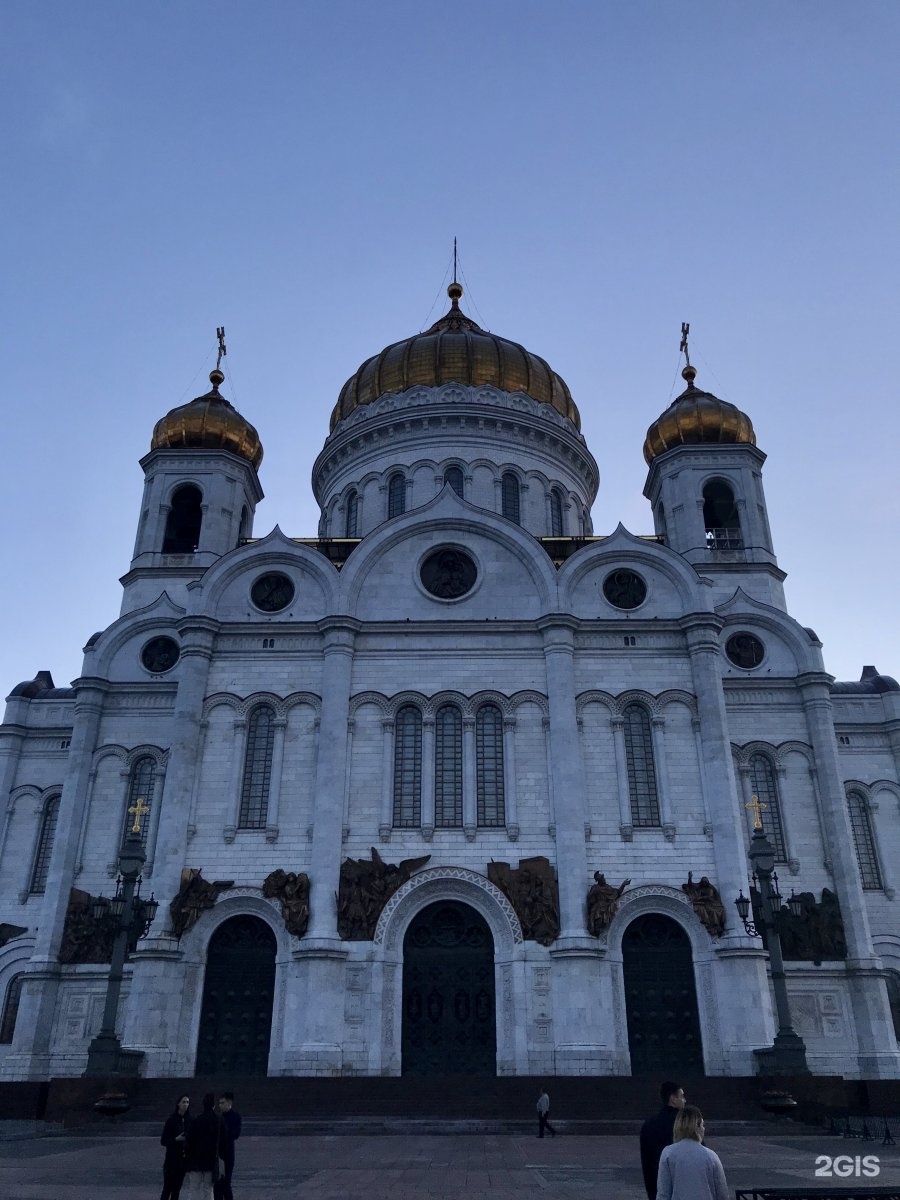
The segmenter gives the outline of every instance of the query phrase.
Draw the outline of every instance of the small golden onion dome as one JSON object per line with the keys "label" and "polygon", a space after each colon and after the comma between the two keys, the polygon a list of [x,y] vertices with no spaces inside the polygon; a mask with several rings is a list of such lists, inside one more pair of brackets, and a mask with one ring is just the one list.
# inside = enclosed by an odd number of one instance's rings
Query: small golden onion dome
{"label": "small golden onion dome", "polygon": [[151,442],[151,450],[179,448],[190,449],[216,449],[229,451],[249,461],[255,469],[259,469],[263,456],[263,449],[257,430],[219,393],[219,386],[224,380],[224,374],[217,368],[210,373],[211,390],[188,403],[173,409],[155,424]]}
{"label": "small golden onion dome", "polygon": [[695,387],[696,369],[687,365],[681,373],[688,386],[648,429],[642,453],[648,465],[658,456],[676,446],[713,443],[724,444],[756,444],[756,438],[750,418],[735,406]]}
{"label": "small golden onion dome", "polygon": [[580,416],[566,383],[544,360],[518,344],[483,330],[460,310],[459,301],[463,294],[463,287],[455,280],[447,289],[452,303],[449,312],[424,332],[391,345],[365,361],[343,387],[331,417],[330,429],[360,406],[371,403],[386,393],[399,393],[416,386],[432,387],[450,383],[474,386],[490,385],[507,392],[523,392],[540,402],[549,404],[580,429]]}

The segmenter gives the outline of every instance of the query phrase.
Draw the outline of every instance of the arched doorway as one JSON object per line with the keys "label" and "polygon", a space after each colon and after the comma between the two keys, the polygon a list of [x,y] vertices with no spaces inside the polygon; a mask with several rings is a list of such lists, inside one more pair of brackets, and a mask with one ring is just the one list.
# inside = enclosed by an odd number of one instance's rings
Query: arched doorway
{"label": "arched doorway", "polygon": [[636,918],[625,931],[622,947],[628,1035],[632,1074],[674,1078],[704,1074],[703,1056],[691,946],[688,936],[675,920],[658,913],[650,913]]}
{"label": "arched doorway", "polygon": [[269,925],[257,917],[243,915],[231,918],[218,927],[209,942],[202,1004],[196,1066],[196,1075],[267,1075],[275,974],[276,939]]}
{"label": "arched doorway", "polygon": [[472,907],[452,901],[438,901],[423,909],[410,923],[404,938],[402,1041],[402,1074],[407,1075],[496,1075],[496,1034],[493,936],[486,922]]}

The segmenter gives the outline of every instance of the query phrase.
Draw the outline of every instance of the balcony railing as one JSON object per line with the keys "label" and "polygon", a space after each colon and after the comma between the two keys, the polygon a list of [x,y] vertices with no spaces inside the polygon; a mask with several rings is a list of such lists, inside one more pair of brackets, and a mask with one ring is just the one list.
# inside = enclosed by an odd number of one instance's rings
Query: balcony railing
{"label": "balcony railing", "polygon": [[744,545],[740,530],[733,528],[707,528],[706,533],[707,548],[713,552],[731,552],[744,550]]}

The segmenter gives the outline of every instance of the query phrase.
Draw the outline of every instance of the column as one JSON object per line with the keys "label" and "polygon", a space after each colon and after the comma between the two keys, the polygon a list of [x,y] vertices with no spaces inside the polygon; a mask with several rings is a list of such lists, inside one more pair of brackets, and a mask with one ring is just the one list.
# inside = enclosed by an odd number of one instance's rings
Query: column
{"label": "column", "polygon": [[107,688],[106,682],[97,678],[82,678],[75,681],[76,699],[71,743],[67,763],[68,770],[61,797],[48,877],[48,886],[42,902],[34,950],[22,986],[19,1009],[11,1052],[4,1064],[6,1074],[21,1078],[45,1078],[49,1075],[51,1044],[60,974],[58,956],[77,862],[79,837],[89,790],[89,782]]}
{"label": "column", "polygon": [[665,717],[654,715],[651,719],[651,736],[655,765],[658,798],[660,810],[661,824],[666,841],[673,841],[676,833],[670,798],[665,738]]}
{"label": "column", "polygon": [[431,715],[423,716],[422,729],[421,825],[423,839],[430,842],[433,838],[435,819],[435,765],[434,756],[435,718]]}
{"label": "column", "polygon": [[517,841],[519,834],[519,828],[517,810],[515,752],[515,739],[516,721],[515,717],[506,717],[503,721],[504,775],[505,820],[508,838],[512,841]]}
{"label": "column", "polygon": [[710,799],[709,788],[706,773],[701,732],[701,724],[698,717],[693,717],[691,724],[695,745],[700,783],[704,820],[703,831],[706,836],[713,838],[713,829],[710,812]]}
{"label": "column", "polygon": [[767,957],[760,943],[746,936],[733,905],[739,891],[746,889],[749,867],[745,839],[745,813],[735,777],[721,672],[719,641],[722,622],[714,613],[698,613],[686,615],[680,623],[686,638],[696,696],[706,780],[709,791],[715,878],[726,912],[726,932],[715,943],[716,964],[713,976],[720,1022],[721,1054],[726,1074],[755,1075],[758,1066],[753,1050],[771,1046],[775,1032],[771,991],[766,968]]}
{"label": "column", "polygon": [[875,957],[838,756],[829,686],[831,677],[824,673],[810,672],[798,678],[809,735],[815,758],[823,826],[827,837],[827,854],[831,862],[834,885],[842,914],[848,954],[846,965],[858,1045],[861,1078],[894,1078],[900,1071],[900,1054],[893,1048],[893,1026],[881,960]]}
{"label": "column", "polygon": [[463,826],[466,839],[471,842],[475,839],[477,826],[477,784],[476,763],[475,718],[470,715],[463,715],[462,722],[463,752]]}
{"label": "column", "polygon": [[393,823],[393,759],[394,731],[395,723],[393,717],[387,717],[382,720],[383,739],[382,744],[382,781],[381,822],[379,828],[379,835],[382,842],[390,841]]}
{"label": "column", "polygon": [[610,726],[613,735],[615,754],[618,801],[620,813],[620,831],[623,842],[633,841],[633,824],[628,777],[626,747],[624,733],[624,718],[620,715],[610,716]]}
{"label": "column", "polygon": [[0,865],[2,865],[3,854],[15,806],[11,799],[11,794],[15,787],[21,750],[25,735],[25,727],[18,726],[8,726],[0,732],[0,802],[3,806],[3,824],[0,833]]}
{"label": "column", "polygon": [[192,791],[187,833],[189,841],[196,835],[196,817],[199,798],[203,759],[209,724],[208,719],[200,721],[200,731],[198,747],[198,769],[195,775]]}
{"label": "column", "polygon": [[272,757],[265,837],[267,842],[277,842],[279,831],[279,813],[284,753],[285,733],[287,722],[285,716],[275,717],[274,724]]}
{"label": "column", "polygon": [[224,826],[223,835],[226,843],[233,843],[240,823],[240,813],[243,783],[243,765],[246,752],[247,720],[242,716],[236,716],[233,723],[231,766],[229,779],[230,789],[230,800],[229,811],[232,819]]}

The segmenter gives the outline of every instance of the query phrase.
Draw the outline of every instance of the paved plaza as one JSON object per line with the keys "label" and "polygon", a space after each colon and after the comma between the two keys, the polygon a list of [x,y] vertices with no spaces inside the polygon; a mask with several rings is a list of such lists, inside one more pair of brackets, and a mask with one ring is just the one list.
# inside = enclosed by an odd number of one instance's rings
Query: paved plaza
{"label": "paved plaza", "polygon": [[[635,1137],[560,1136],[554,1140],[512,1135],[391,1136],[249,1137],[240,1139],[234,1189],[237,1200],[265,1200],[285,1196],[325,1200],[517,1200],[579,1197],[594,1200],[644,1200]],[[161,1151],[156,1138],[116,1136],[104,1139],[95,1136],[26,1138],[0,1141],[0,1197],[9,1200],[156,1200],[161,1186]],[[800,1186],[814,1183],[824,1189],[846,1181],[815,1177],[817,1155],[877,1155],[881,1167],[878,1179],[860,1181],[900,1187],[900,1147],[808,1135],[711,1138],[710,1143],[723,1158],[730,1189],[745,1186]]]}

